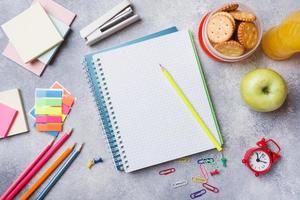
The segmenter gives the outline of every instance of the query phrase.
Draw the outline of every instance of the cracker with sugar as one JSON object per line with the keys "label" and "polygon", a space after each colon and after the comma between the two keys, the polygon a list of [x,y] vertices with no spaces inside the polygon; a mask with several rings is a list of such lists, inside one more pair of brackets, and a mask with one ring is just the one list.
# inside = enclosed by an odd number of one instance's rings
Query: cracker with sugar
{"label": "cracker with sugar", "polygon": [[257,28],[255,24],[251,22],[243,22],[238,26],[237,33],[238,40],[246,49],[250,49],[254,48],[258,41],[258,32]]}
{"label": "cracker with sugar", "polygon": [[228,16],[216,13],[212,16],[207,25],[207,33],[208,37],[211,42],[216,43],[224,42],[230,39],[233,34],[234,30],[234,24],[233,24],[231,19]]}
{"label": "cracker with sugar", "polygon": [[223,11],[228,12],[237,10],[237,9],[239,6],[239,4],[235,3],[229,3],[224,5],[217,11]]}
{"label": "cracker with sugar", "polygon": [[252,22],[256,20],[256,16],[252,13],[251,12],[241,11],[237,10],[237,11],[228,12],[234,17],[234,19],[241,21],[250,22]]}
{"label": "cracker with sugar", "polygon": [[245,51],[244,47],[236,41],[232,40],[228,41],[227,41],[220,43],[216,44],[214,47],[217,51],[226,56],[233,57],[237,57],[243,55],[243,54]]}

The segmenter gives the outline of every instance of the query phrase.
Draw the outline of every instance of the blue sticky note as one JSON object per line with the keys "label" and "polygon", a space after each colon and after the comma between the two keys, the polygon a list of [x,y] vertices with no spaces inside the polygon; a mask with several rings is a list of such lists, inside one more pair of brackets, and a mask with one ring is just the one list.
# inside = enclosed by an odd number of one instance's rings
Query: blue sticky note
{"label": "blue sticky note", "polygon": [[40,98],[47,97],[58,98],[62,98],[62,94],[63,92],[62,90],[52,89],[36,89],[36,97]]}
{"label": "blue sticky note", "polygon": [[[54,25],[57,29],[60,34],[63,38],[66,36],[70,29],[70,27],[65,24],[58,19],[50,15],[49,16]],[[51,49],[43,54],[39,57],[37,59],[42,62],[42,63],[47,64],[49,63],[55,54],[61,44],[61,43],[55,46]]]}

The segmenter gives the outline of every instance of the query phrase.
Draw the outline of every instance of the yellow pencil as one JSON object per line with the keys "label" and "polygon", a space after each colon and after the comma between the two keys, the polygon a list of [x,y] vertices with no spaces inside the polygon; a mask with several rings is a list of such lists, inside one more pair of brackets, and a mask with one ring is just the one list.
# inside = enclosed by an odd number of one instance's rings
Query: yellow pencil
{"label": "yellow pencil", "polygon": [[209,129],[200,116],[194,107],[187,98],[182,90],[173,78],[171,74],[163,67],[160,65],[162,71],[164,75],[170,83],[184,103],[190,111],[199,124],[207,135],[218,151],[221,151],[222,149],[221,145],[219,143]]}
{"label": "yellow pencil", "polygon": [[74,148],[76,144],[76,143],[72,146],[67,148],[52,164],[41,176],[32,186],[21,198],[21,200],[27,200],[38,188],[51,174],[68,156],[72,151]]}

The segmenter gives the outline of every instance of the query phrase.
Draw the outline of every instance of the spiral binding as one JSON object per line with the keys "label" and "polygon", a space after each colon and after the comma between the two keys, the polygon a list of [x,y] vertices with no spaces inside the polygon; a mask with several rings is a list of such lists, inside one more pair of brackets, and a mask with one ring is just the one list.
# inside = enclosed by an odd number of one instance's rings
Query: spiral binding
{"label": "spiral binding", "polygon": [[107,84],[104,76],[103,69],[101,66],[100,59],[97,59],[97,63],[89,62],[84,58],[83,68],[86,73],[86,77],[89,84],[90,89],[95,99],[95,102],[99,112],[99,117],[101,126],[109,148],[113,158],[115,166],[118,170],[123,171],[124,167],[129,168],[128,161],[125,153],[124,145],[122,144],[122,140],[114,110],[112,105],[111,98],[109,95]]}

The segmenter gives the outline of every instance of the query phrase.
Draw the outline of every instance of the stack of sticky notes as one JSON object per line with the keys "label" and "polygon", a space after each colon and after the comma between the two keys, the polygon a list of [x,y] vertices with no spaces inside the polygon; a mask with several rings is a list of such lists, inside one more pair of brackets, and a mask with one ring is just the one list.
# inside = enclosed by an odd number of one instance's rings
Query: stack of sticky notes
{"label": "stack of sticky notes", "polygon": [[29,114],[35,121],[34,125],[38,131],[47,133],[53,136],[57,136],[63,129],[63,124],[66,118],[69,114],[71,110],[74,103],[75,99],[68,90],[65,89],[59,82],[55,82],[49,89],[36,89],[35,98],[35,107],[32,108]]}
{"label": "stack of sticky notes", "polygon": [[22,100],[20,93],[18,89],[11,89],[13,90],[9,90],[1,92],[0,93],[0,138],[4,138],[10,136],[26,132],[28,132],[28,129],[26,117],[24,111]]}
{"label": "stack of sticky notes", "polygon": [[35,99],[36,129],[41,132],[54,131],[58,132],[62,131],[62,95],[63,91],[59,89],[36,89],[35,95]]}
{"label": "stack of sticky notes", "polygon": [[4,50],[3,55],[37,75],[40,76],[46,67],[50,62],[70,29],[70,26],[76,15],[60,5],[51,0],[34,0],[32,5],[27,9],[12,19],[2,25],[2,29],[9,39],[9,43]]}

